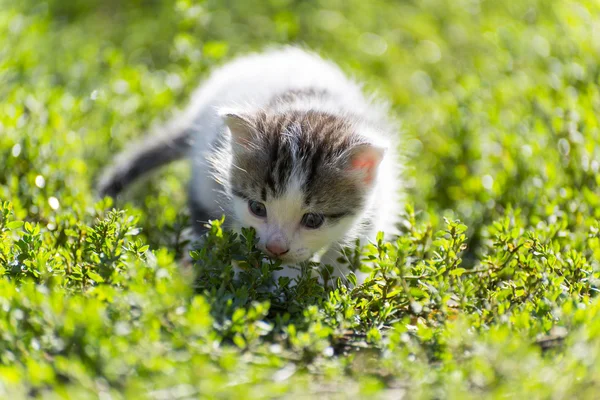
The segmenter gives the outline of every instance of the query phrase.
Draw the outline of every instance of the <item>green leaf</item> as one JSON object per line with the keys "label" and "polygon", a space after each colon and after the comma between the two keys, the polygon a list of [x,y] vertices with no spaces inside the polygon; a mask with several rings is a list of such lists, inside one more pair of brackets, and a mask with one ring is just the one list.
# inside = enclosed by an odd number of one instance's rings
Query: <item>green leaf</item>
{"label": "green leaf", "polygon": [[21,221],[11,221],[6,224],[6,227],[11,230],[14,230],[19,228],[23,226],[25,222]]}
{"label": "green leaf", "polygon": [[87,271],[87,276],[91,279],[98,283],[103,283],[104,281],[104,280],[100,275],[93,271]]}
{"label": "green leaf", "polygon": [[456,269],[451,270],[449,274],[455,276],[459,277],[467,270],[464,268],[454,268]]}

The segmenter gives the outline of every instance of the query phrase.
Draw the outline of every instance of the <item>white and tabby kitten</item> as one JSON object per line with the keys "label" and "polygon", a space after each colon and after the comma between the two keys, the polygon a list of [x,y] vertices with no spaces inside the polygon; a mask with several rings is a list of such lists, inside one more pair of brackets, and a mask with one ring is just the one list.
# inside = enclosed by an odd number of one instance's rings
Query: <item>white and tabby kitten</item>
{"label": "white and tabby kitten", "polygon": [[[394,234],[400,202],[399,167],[394,139],[398,134],[396,127],[388,121],[386,107],[364,96],[359,85],[347,78],[337,66],[301,49],[287,47],[239,58],[218,69],[197,89],[187,110],[164,128],[160,134],[147,138],[119,157],[114,166],[102,176],[99,187],[101,193],[114,196],[139,176],[157,167],[183,157],[191,159],[193,176],[189,188],[189,204],[196,231],[201,234],[205,221],[225,215],[231,228],[254,227],[259,238],[258,247],[270,256],[291,264],[315,257],[334,266],[334,276],[343,276],[348,270],[336,262],[341,246],[357,238],[364,242],[374,238],[378,230]],[[294,277],[296,271],[288,268],[282,274]]]}

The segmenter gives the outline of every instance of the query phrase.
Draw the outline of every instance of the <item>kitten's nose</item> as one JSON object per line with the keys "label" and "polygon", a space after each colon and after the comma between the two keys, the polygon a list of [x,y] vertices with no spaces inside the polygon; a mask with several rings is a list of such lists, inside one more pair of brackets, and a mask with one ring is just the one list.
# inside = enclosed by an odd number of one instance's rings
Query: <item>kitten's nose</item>
{"label": "kitten's nose", "polygon": [[289,252],[289,247],[282,243],[277,241],[273,241],[275,242],[271,242],[267,243],[266,247],[267,251],[273,255],[278,257],[283,255]]}

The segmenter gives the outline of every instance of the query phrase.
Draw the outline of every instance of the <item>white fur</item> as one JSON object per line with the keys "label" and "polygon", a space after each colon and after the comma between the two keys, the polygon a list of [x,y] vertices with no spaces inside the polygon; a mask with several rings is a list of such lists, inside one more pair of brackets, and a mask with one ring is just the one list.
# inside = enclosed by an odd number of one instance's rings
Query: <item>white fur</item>
{"label": "white fur", "polygon": [[[269,238],[276,236],[289,243],[290,250],[283,260],[287,262],[295,262],[308,259],[316,253],[325,253],[321,259],[335,265],[335,276],[343,276],[347,271],[335,261],[339,250],[338,242],[355,237],[356,221],[366,216],[372,221],[374,229],[359,236],[363,243],[373,239],[378,231],[394,234],[400,204],[399,191],[399,165],[396,155],[394,140],[398,133],[396,127],[388,123],[386,106],[372,101],[364,96],[360,86],[346,77],[336,65],[298,48],[285,48],[241,57],[214,71],[193,95],[192,102],[185,114],[186,120],[194,125],[198,133],[192,150],[193,174],[190,194],[207,210],[217,215],[223,213],[235,221],[233,227],[250,226],[255,228],[260,239],[259,246],[263,250]],[[373,143],[387,149],[380,165],[368,203],[362,215],[343,219],[332,225],[327,223],[321,228],[312,230],[299,225],[303,214],[311,211],[304,207],[300,190],[304,177],[301,171],[296,171],[284,196],[266,202],[268,218],[258,218],[249,211],[247,202],[230,196],[227,191],[228,167],[231,163],[231,152],[226,148],[213,148],[214,140],[226,130],[221,115],[229,108],[247,110],[264,108],[274,95],[291,89],[322,88],[333,94],[337,100],[317,103],[306,101],[287,106],[296,109],[315,109],[342,116],[348,113],[358,114],[364,121],[357,129]],[[290,269],[280,275],[294,276],[298,273]],[[211,165],[220,170],[216,176],[211,173]]]}

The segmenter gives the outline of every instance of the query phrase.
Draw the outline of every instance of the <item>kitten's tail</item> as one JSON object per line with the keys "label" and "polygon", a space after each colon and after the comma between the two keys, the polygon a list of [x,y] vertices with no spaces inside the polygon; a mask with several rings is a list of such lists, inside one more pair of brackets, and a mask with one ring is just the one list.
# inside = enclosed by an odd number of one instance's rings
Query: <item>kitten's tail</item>
{"label": "kitten's tail", "polygon": [[124,151],[116,157],[113,165],[104,170],[97,182],[97,191],[101,197],[107,196],[116,197],[124,188],[143,175],[157,168],[187,156],[193,140],[193,126],[173,123],[163,128],[160,133],[146,137],[130,146],[128,150]]}

